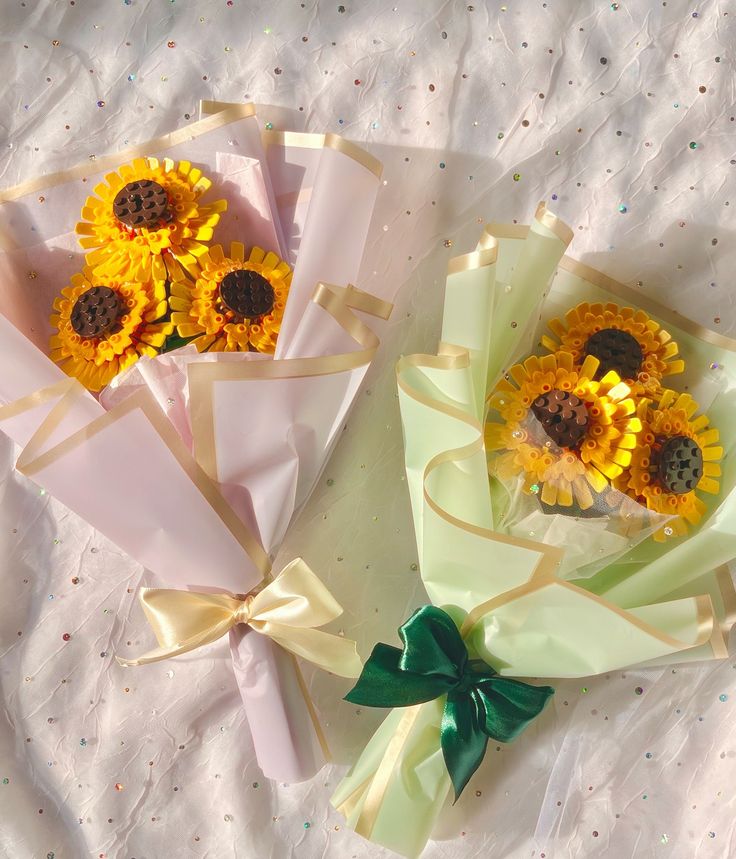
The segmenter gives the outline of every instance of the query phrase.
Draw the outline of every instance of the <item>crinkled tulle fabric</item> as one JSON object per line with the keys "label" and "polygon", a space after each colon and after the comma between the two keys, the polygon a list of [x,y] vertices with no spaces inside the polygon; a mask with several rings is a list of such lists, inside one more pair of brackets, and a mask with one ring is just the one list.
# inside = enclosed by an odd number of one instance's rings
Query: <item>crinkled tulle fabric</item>
{"label": "crinkled tulle fabric", "polygon": [[[247,2],[28,2],[2,5],[2,187],[155,137],[195,118],[199,98],[259,102],[259,116],[276,127],[341,132],[383,159],[385,172],[359,286],[367,290],[386,277],[405,284],[378,358],[318,489],[290,532],[277,565],[302,554],[347,610],[338,623],[367,656],[376,640],[396,641],[395,629],[425,597],[419,583],[403,461],[393,367],[398,354],[436,350],[447,259],[471,249],[485,220],[527,222],[542,197],[575,228],[572,254],[726,335],[736,330],[732,293],[734,191],[732,78],[736,15],[717,2],[651,4],[584,2],[345,2]],[[327,803],[332,790],[384,715],[341,702],[349,683],[305,669],[337,762],[304,785],[268,784],[257,770],[225,642],[167,663],[123,671],[112,657],[128,640],[142,651],[153,642],[133,595],[152,578],[57,502],[11,472],[13,450],[0,442],[0,685],[0,854],[14,859],[207,857],[333,859],[389,856],[350,832]],[[558,685],[553,704],[523,738],[499,750],[491,744],[485,763],[456,806],[446,810],[425,856],[470,859],[485,857],[726,857],[736,852],[732,779],[736,741],[736,672],[731,661],[625,673]]]}

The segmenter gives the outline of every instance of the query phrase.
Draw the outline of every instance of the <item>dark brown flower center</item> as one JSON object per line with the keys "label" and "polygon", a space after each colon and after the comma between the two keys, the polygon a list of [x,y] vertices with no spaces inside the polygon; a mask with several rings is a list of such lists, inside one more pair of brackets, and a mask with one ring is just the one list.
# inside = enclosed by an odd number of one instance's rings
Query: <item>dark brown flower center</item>
{"label": "dark brown flower center", "polygon": [[571,393],[557,389],[553,389],[547,393],[541,395],[532,403],[531,410],[540,423],[543,430],[552,441],[560,447],[572,449],[577,448],[585,436],[589,420],[587,409],[583,401]]}
{"label": "dark brown flower center", "polygon": [[106,286],[94,286],[82,293],[77,300],[72,310],[70,319],[72,327],[79,336],[87,339],[101,337],[113,329],[125,311],[125,306],[118,293]]}
{"label": "dark brown flower center", "polygon": [[156,226],[171,220],[174,214],[170,211],[168,196],[164,188],[153,180],[145,179],[128,183],[118,193],[113,202],[113,209],[115,217],[122,223],[131,228]]}
{"label": "dark brown flower center", "polygon": [[703,473],[703,454],[698,444],[692,439],[686,436],[675,436],[664,439],[657,439],[661,444],[658,455],[654,456],[657,477],[662,486],[674,494],[684,494],[695,489]]}
{"label": "dark brown flower center", "polygon": [[265,277],[252,270],[237,270],[227,274],[220,283],[220,297],[226,308],[239,316],[252,319],[270,313],[274,307],[275,295],[274,289]]}
{"label": "dark brown flower center", "polygon": [[595,377],[599,379],[612,369],[623,379],[635,379],[640,370],[643,360],[643,350],[638,341],[628,332],[613,328],[606,328],[592,334],[585,344],[585,355],[592,355],[600,361],[600,366]]}

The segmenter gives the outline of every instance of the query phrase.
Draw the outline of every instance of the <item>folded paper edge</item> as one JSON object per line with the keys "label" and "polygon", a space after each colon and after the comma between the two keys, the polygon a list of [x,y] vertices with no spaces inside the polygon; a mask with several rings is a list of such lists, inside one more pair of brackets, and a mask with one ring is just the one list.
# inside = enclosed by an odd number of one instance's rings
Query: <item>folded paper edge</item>
{"label": "folded paper edge", "polygon": [[139,157],[150,155],[151,151],[163,150],[185,142],[237,120],[255,116],[255,106],[251,103],[243,104],[228,104],[225,109],[161,136],[129,148],[96,158],[94,162],[87,161],[61,171],[50,174],[38,176],[10,188],[0,191],[0,204],[18,199],[30,193],[115,168],[121,163]]}
{"label": "folded paper edge", "polygon": [[[360,164],[380,179],[383,173],[383,165],[381,161],[357,144],[333,133],[317,133],[286,131],[267,129],[262,132],[263,146],[278,145],[300,148],[316,149],[327,148],[336,150]],[[233,107],[232,103],[207,100],[200,100],[200,115],[216,115]]]}
{"label": "folded paper edge", "polygon": [[[736,353],[736,340],[699,324],[663,305],[648,296],[636,291],[602,272],[569,255],[564,255],[559,262],[560,268],[603,289],[621,299],[641,308],[651,315],[660,319],[669,325],[714,346]],[[485,227],[477,248],[481,251],[500,239],[524,239],[529,234],[529,225],[495,223],[489,223]],[[558,223],[554,228],[548,220],[549,211],[544,209],[543,223],[559,235],[557,230],[562,222],[554,216]],[[450,260],[450,267],[456,261],[466,257],[457,257]]]}

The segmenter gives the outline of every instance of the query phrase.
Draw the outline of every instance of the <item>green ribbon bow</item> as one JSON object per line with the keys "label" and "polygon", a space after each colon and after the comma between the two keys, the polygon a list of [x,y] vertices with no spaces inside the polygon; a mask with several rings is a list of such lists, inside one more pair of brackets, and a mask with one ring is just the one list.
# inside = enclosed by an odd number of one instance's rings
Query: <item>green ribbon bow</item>
{"label": "green ribbon bow", "polygon": [[419,609],[399,628],[404,650],[381,643],[376,645],[355,686],[344,699],[351,703],[374,707],[401,707],[417,705],[446,695],[441,728],[441,745],[446,766],[454,788],[456,801],[483,759],[489,738],[502,742],[509,742],[519,735],[542,710],[555,690],[547,686],[535,686],[519,681],[501,677],[483,661],[469,659],[467,648],[452,618],[442,609],[429,605]]}

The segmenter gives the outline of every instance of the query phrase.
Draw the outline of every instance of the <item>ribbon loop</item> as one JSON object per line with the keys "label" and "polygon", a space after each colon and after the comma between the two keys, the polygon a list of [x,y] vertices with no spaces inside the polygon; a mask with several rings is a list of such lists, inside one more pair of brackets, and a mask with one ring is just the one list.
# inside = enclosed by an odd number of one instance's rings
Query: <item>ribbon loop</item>
{"label": "ribbon loop", "polygon": [[401,670],[414,673],[435,675],[452,680],[459,681],[464,673],[467,660],[467,651],[456,625],[447,613],[432,606],[427,606],[409,618],[399,631],[404,647],[400,663]]}
{"label": "ribbon loop", "polygon": [[403,651],[385,644],[376,645],[355,686],[345,698],[350,702],[367,706],[408,707],[446,696],[440,733],[443,756],[454,788],[456,801],[483,759],[489,738],[502,742],[509,742],[519,735],[542,710],[554,691],[550,686],[536,686],[499,676],[491,666],[477,660],[470,661],[467,648],[452,618],[443,610],[433,606],[423,606],[398,630],[405,647]]}
{"label": "ribbon loop", "polygon": [[268,585],[255,595],[248,595],[243,600],[227,594],[199,593],[179,590],[141,588],[139,595],[144,611],[157,639],[159,647],[135,659],[127,660],[117,657],[122,666],[135,666],[158,661],[187,652],[219,639],[239,623],[246,624],[260,634],[268,636],[286,650],[340,676],[354,678],[359,676],[362,666],[354,641],[316,629],[342,614],[342,608],[318,578],[302,559],[295,559]]}

